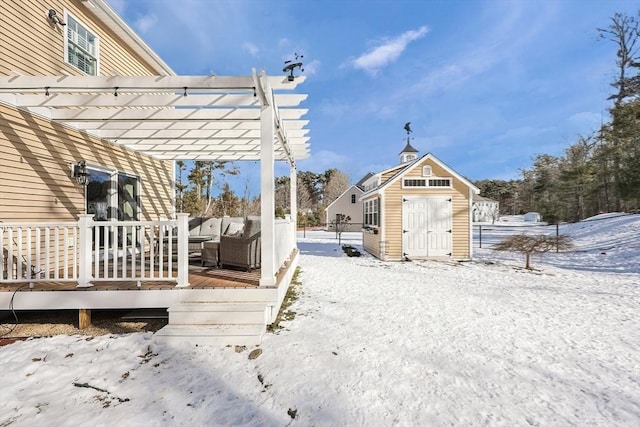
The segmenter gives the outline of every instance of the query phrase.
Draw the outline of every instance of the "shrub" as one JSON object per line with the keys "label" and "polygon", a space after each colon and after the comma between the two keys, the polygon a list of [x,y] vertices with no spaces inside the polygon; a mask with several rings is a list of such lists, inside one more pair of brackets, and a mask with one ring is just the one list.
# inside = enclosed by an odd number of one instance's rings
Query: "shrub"
{"label": "shrub", "polygon": [[559,250],[564,250],[572,248],[573,244],[569,236],[563,235],[554,236],[538,235],[537,236],[520,234],[509,237],[495,245],[493,249],[500,251],[511,251],[520,252],[525,254],[525,269],[531,269],[530,260],[531,254],[548,252],[554,249]]}

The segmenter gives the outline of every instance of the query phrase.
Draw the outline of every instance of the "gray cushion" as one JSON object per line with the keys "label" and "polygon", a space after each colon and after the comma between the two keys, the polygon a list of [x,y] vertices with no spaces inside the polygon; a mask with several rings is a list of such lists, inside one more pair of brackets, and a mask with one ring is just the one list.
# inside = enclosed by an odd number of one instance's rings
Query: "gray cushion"
{"label": "gray cushion", "polygon": [[189,218],[188,228],[189,230],[189,235],[192,236],[197,236],[201,234],[200,232],[201,228],[202,218],[200,217],[197,217],[193,218]]}
{"label": "gray cushion", "polygon": [[222,218],[207,218],[203,220],[200,229],[200,235],[207,236],[211,236],[213,241],[219,241],[220,239],[222,223]]}
{"label": "gray cushion", "polygon": [[258,219],[247,219],[245,223],[245,225],[243,233],[243,237],[247,238],[252,236],[260,232],[260,220]]}

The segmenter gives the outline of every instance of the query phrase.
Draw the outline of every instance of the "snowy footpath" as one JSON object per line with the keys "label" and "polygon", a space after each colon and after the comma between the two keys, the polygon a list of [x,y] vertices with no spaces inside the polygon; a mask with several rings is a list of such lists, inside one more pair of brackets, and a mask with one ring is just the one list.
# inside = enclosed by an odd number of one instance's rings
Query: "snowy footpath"
{"label": "snowy footpath", "polygon": [[[61,336],[24,341],[1,347],[0,426],[116,426],[285,426],[640,426],[640,275],[635,270],[613,272],[575,267],[580,261],[565,254],[548,254],[534,261],[535,271],[522,270],[520,258],[503,257],[485,248],[471,262],[382,262],[370,256],[349,258],[343,254],[332,234],[308,231],[299,240],[301,259],[297,301],[288,309],[296,315],[264,339],[258,358],[247,357],[254,348],[185,347],[176,349],[153,344],[150,333],[93,338]],[[638,237],[628,237],[623,250],[639,243]],[[348,243],[359,244],[357,233],[344,235]],[[640,221],[625,225],[628,232],[638,231]],[[636,257],[634,266],[640,261],[639,249],[623,258]]]}

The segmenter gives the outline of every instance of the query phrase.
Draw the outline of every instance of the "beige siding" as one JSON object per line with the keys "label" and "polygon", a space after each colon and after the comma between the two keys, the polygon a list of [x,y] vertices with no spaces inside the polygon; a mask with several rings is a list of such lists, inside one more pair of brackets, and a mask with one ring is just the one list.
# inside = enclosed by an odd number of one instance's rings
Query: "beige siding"
{"label": "beige siding", "polygon": [[[333,224],[336,214],[343,214],[350,217],[350,225],[343,231],[358,231],[362,228],[363,222],[362,202],[358,200],[362,192],[357,187],[352,186],[349,190],[342,194],[340,198],[336,199],[327,210],[326,213],[327,229],[334,230]],[[352,195],[355,195],[356,203],[351,203]]]}
{"label": "beige siding", "polygon": [[[84,210],[83,189],[70,178],[70,165],[79,160],[139,176],[141,185],[142,219],[152,220],[172,213],[171,193],[173,176],[172,162],[161,162],[39,118],[11,107],[0,105],[0,176],[2,183],[0,198],[0,221],[74,221]],[[82,75],[80,71],[64,63],[64,51],[65,27],[51,25],[46,17],[49,9],[54,8],[62,19],[67,10],[99,37],[100,75],[152,75],[161,72],[150,67],[92,13],[88,2],[77,0],[30,0],[7,2],[0,15],[0,74],[8,75],[15,73],[26,75]]]}
{"label": "beige siding", "polygon": [[80,71],[64,62],[64,49],[65,27],[51,26],[47,18],[48,9],[55,8],[60,17],[64,16],[64,10],[67,10],[99,37],[100,75],[150,75],[159,74],[159,70],[155,71],[98,20],[92,13],[88,2],[77,0],[58,0],[54,2],[42,0],[13,0],[5,4],[0,14],[0,74],[5,75],[16,73],[27,75],[83,75]]}
{"label": "beige siding", "polygon": [[28,114],[23,111],[0,105],[0,177],[2,181],[0,196],[0,221],[8,222],[29,221],[73,221],[84,211],[84,191],[70,176],[70,165],[82,158],[92,164],[96,164],[140,176],[141,186],[142,220],[155,220],[162,216],[169,217],[172,211],[171,191],[173,176],[172,163],[159,161],[135,153]]}
{"label": "beige siding", "polygon": [[363,248],[369,253],[379,258],[384,259],[384,255],[381,251],[381,247],[380,243],[381,241],[380,234],[375,234],[363,232]]}
{"label": "beige siding", "polygon": [[422,166],[431,165],[433,175],[441,177],[451,177],[453,181],[453,188],[434,189],[414,188],[402,188],[402,179],[398,180],[385,189],[383,212],[384,218],[384,231],[389,260],[402,260],[402,196],[452,196],[452,258],[457,259],[464,259],[470,257],[469,229],[470,225],[469,200],[469,189],[464,183],[449,174],[429,159],[425,160],[402,178],[411,177],[422,178]]}

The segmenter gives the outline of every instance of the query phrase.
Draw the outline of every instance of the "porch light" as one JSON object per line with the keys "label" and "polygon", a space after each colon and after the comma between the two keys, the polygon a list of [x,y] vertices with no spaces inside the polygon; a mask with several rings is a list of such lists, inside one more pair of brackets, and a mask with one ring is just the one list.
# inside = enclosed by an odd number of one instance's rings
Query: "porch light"
{"label": "porch light", "polygon": [[58,24],[62,26],[65,26],[66,24],[57,14],[56,10],[54,9],[49,9],[48,14],[48,18],[52,25]]}
{"label": "porch light", "polygon": [[76,178],[76,180],[79,185],[86,186],[89,182],[89,173],[87,172],[86,163],[84,160],[81,160],[72,166],[72,177]]}

